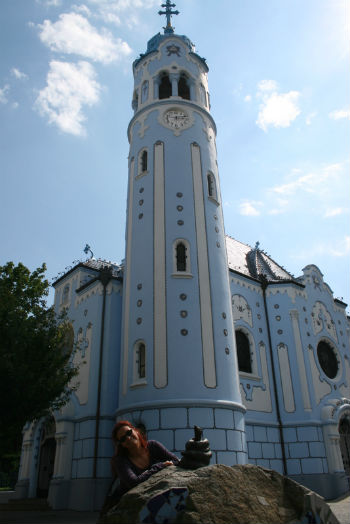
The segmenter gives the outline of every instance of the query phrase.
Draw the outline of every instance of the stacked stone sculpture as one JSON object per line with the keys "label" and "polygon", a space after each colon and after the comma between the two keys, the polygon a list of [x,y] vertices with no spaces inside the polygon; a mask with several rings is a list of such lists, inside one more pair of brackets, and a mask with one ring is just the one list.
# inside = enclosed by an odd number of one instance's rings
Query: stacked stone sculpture
{"label": "stacked stone sculpture", "polygon": [[195,436],[186,443],[186,450],[181,452],[182,456],[183,456],[179,464],[180,467],[186,469],[195,469],[209,465],[211,459],[212,453],[210,449],[210,445],[208,439],[203,439],[203,431],[199,426],[194,426],[194,430]]}

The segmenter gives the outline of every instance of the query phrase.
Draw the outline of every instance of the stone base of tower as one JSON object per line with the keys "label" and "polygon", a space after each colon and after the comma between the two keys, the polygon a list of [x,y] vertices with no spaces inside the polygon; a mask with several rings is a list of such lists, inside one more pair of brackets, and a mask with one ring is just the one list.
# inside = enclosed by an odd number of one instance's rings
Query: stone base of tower
{"label": "stone base of tower", "polygon": [[209,440],[212,453],[211,464],[218,463],[228,465],[247,464],[247,448],[245,435],[244,408],[239,404],[224,402],[208,402],[199,404],[188,402],[187,403],[183,402],[173,402],[169,408],[169,402],[159,405],[135,406],[131,408],[117,410],[117,420],[128,420],[136,426],[143,425],[147,432],[147,438],[157,440],[181,458],[181,453],[185,448],[186,442],[194,436],[194,425],[200,426],[203,430],[203,436]]}
{"label": "stone base of tower", "polygon": [[64,509],[70,509],[80,511],[100,511],[111,483],[111,478],[105,479],[75,479],[67,481],[55,479],[51,481],[48,496],[48,502],[52,508],[57,510]]}
{"label": "stone base of tower", "polygon": [[293,480],[316,492],[327,500],[336,499],[345,494],[349,494],[349,484],[347,476],[346,478],[345,472],[341,472],[337,473],[318,474],[302,475],[287,475]]}

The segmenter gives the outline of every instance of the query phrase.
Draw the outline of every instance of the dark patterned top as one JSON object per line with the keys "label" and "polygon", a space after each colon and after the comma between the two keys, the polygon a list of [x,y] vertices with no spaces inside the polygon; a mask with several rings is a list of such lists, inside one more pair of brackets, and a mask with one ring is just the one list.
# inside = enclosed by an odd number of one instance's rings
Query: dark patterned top
{"label": "dark patterned top", "polygon": [[148,440],[148,448],[150,456],[150,466],[146,469],[139,469],[128,457],[122,456],[115,457],[115,465],[116,471],[120,481],[120,492],[122,494],[129,490],[138,484],[143,482],[155,473],[166,467],[162,462],[171,461],[176,465],[179,463],[179,459],[174,454],[169,451],[160,443],[154,440]]}

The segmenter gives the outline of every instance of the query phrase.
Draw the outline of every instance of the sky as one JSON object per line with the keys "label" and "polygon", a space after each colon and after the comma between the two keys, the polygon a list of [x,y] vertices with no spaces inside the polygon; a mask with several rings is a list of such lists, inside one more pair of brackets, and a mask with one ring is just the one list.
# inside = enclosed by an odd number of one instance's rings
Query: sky
{"label": "sky", "polygon": [[[350,223],[349,141],[350,135],[349,2],[343,0],[175,0],[179,15],[172,18],[176,33],[188,36],[195,45],[197,53],[208,61],[212,114],[218,127],[217,148],[226,233],[253,247],[258,240],[262,249],[295,276],[300,276],[305,265],[316,264],[337,298],[350,302]],[[33,270],[45,261],[50,282],[79,260],[85,260],[84,247],[88,242],[95,257],[120,263],[124,257],[128,142],[125,130],[132,116],[131,102],[133,88],[132,61],[146,51],[147,41],[165,26],[165,18],[158,15],[161,1],[156,0],[0,0],[0,266],[8,261],[21,262]]]}

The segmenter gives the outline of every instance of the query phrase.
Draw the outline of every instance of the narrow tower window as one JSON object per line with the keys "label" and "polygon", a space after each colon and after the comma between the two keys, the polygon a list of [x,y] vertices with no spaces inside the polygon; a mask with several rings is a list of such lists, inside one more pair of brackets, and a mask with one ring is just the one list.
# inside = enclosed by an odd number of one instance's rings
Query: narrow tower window
{"label": "narrow tower window", "polygon": [[186,247],[183,242],[179,242],[176,247],[176,270],[179,272],[185,272],[187,268],[185,267],[187,266],[186,261]]}
{"label": "narrow tower window", "polygon": [[248,338],[245,333],[239,330],[238,329],[235,333],[236,338],[237,352],[238,365],[239,371],[248,373],[252,373],[252,368],[250,348],[250,343]]}
{"label": "narrow tower window", "polygon": [[172,94],[172,88],[170,80],[168,74],[165,73],[161,78],[161,81],[159,87],[159,99],[164,99],[169,98]]}
{"label": "narrow tower window", "polygon": [[146,356],[145,344],[143,343],[139,343],[137,353],[138,351],[137,359],[138,357],[137,366],[137,374],[139,379],[145,378],[146,374],[146,368],[145,364]]}
{"label": "narrow tower window", "polygon": [[69,297],[70,287],[68,283],[64,288],[63,290],[62,299],[62,304],[67,304],[69,299]]}
{"label": "narrow tower window", "polygon": [[140,176],[144,175],[148,173],[148,153],[147,149],[143,149],[139,152],[138,157],[138,170],[137,175]]}
{"label": "narrow tower window", "polygon": [[141,102],[144,103],[146,102],[148,98],[149,87],[149,83],[147,80],[143,82],[141,92]]}
{"label": "narrow tower window", "polygon": [[143,172],[147,171],[148,155],[146,150],[145,149],[142,153],[141,158],[141,171]]}
{"label": "narrow tower window", "polygon": [[200,93],[201,103],[205,106],[207,106],[206,96],[206,92],[204,87],[201,83],[200,86]]}
{"label": "narrow tower window", "polygon": [[138,93],[136,89],[133,96],[132,105],[132,110],[133,108],[134,112],[136,112],[138,108]]}
{"label": "narrow tower window", "polygon": [[217,196],[216,181],[214,176],[213,173],[209,172],[207,175],[208,192],[208,196],[212,198],[217,201]]}
{"label": "narrow tower window", "polygon": [[144,341],[140,340],[135,343],[133,353],[133,382],[132,386],[137,386],[146,384],[146,346]]}
{"label": "narrow tower window", "polygon": [[184,99],[190,100],[190,89],[187,78],[183,73],[180,77],[178,84],[178,95]]}

